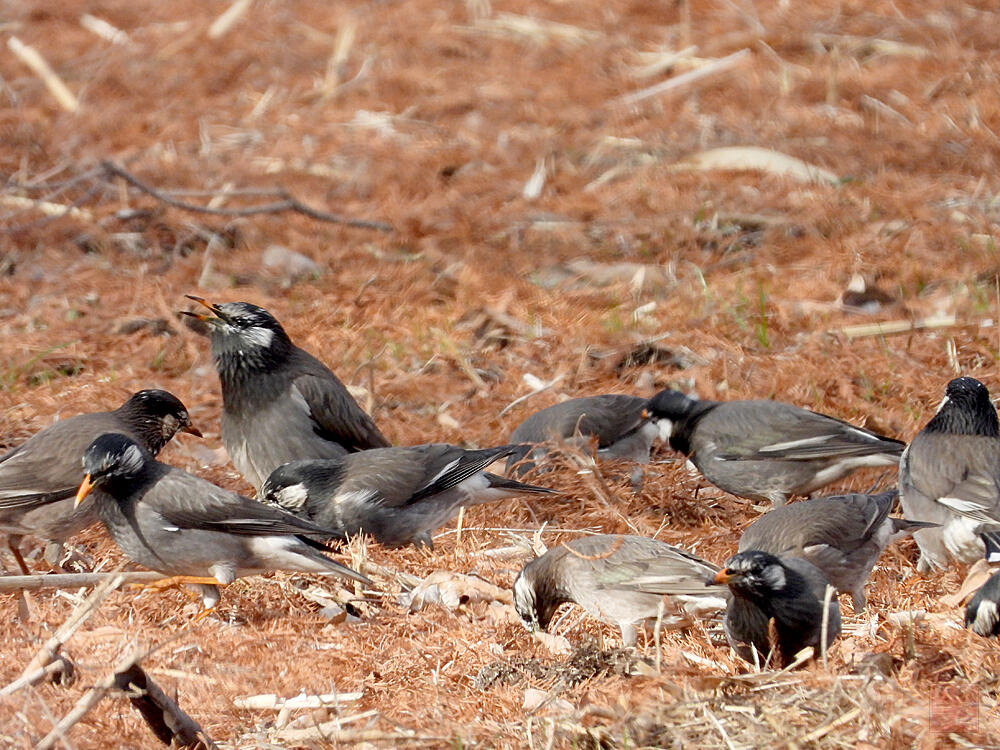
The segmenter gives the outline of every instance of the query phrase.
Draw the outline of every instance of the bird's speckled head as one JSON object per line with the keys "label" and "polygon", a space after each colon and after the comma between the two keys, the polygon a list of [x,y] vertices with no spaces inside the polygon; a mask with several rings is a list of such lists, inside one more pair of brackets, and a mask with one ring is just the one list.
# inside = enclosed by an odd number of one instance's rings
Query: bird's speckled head
{"label": "bird's speckled head", "polygon": [[192,423],[186,407],[179,399],[169,392],[158,389],[147,389],[136,393],[120,407],[119,412],[124,420],[140,434],[146,438],[146,448],[155,454],[181,430],[201,438],[201,433]]}
{"label": "bird's speckled head", "polygon": [[1000,436],[1000,422],[995,408],[991,402],[988,389],[979,381],[970,377],[961,377],[951,380],[946,387],[945,396],[933,418],[929,421],[924,430],[928,432],[939,432],[969,435]]}
{"label": "bird's speckled head", "polygon": [[291,341],[281,325],[267,310],[247,302],[211,303],[199,297],[187,296],[208,309],[212,314],[185,312],[189,316],[194,317],[208,324],[213,357],[221,374],[236,373],[245,370],[269,369],[284,359],[292,347]]}
{"label": "bird's speckled head", "polygon": [[679,421],[685,418],[696,404],[696,400],[689,397],[679,391],[668,389],[664,389],[653,396],[649,401],[646,408],[647,414],[652,418],[669,420],[673,422]]}
{"label": "bird's speckled head", "polygon": [[558,554],[554,556],[550,553],[527,563],[515,581],[513,588],[514,605],[525,626],[532,631],[546,629],[559,606],[569,600],[564,591],[564,587],[559,579],[558,560],[564,555]]}
{"label": "bird's speckled head", "polygon": [[110,432],[101,436],[91,443],[83,453],[83,469],[94,485],[100,485],[115,479],[130,479],[141,474],[151,456],[130,437]]}
{"label": "bird's speckled head", "polygon": [[733,592],[746,598],[766,600],[785,593],[789,585],[789,579],[785,567],[776,556],[757,550],[752,550],[736,554],[727,561],[725,568],[716,575],[714,582],[728,584]]}
{"label": "bird's speckled head", "polygon": [[515,608],[523,623],[529,630],[534,631],[540,629],[539,615],[536,605],[536,597],[533,584],[529,576],[525,575],[526,571],[522,570],[515,581],[513,588],[513,601]]}

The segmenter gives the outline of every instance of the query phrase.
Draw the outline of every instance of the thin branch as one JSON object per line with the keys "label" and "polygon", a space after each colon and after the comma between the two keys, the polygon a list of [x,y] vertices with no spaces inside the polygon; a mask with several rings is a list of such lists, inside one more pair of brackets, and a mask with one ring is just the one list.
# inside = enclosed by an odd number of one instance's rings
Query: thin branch
{"label": "thin branch", "polygon": [[[0,592],[48,589],[48,588],[71,589],[86,587],[102,586],[106,588],[108,583],[116,581],[114,587],[126,583],[147,583],[163,579],[163,574],[152,571],[137,571],[121,573],[95,573],[27,575],[0,576]],[[97,596],[96,590],[92,596]]]}
{"label": "thin branch", "polygon": [[105,160],[101,164],[107,176],[117,176],[133,187],[167,205],[179,209],[205,214],[237,217],[288,212],[295,212],[319,221],[343,224],[349,227],[371,229],[384,232],[393,232],[393,228],[389,223],[348,218],[311,207],[303,203],[283,189],[277,189],[274,193],[282,199],[277,202],[241,208],[211,208],[179,200],[145,183],[123,167],[109,160]]}

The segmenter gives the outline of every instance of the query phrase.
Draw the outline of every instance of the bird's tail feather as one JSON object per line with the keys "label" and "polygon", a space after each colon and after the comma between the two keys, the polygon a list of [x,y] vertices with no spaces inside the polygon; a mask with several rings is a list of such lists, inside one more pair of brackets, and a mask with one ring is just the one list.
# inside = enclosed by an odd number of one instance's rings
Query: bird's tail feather
{"label": "bird's tail feather", "polygon": [[521,482],[503,477],[487,472],[485,475],[489,483],[490,489],[504,490],[513,493],[540,494],[558,494],[557,490]]}

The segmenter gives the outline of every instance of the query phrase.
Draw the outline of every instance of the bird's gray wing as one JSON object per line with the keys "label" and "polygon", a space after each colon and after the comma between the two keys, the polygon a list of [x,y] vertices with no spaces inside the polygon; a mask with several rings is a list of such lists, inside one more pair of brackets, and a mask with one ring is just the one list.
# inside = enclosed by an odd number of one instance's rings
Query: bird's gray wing
{"label": "bird's gray wing", "polygon": [[805,554],[809,557],[833,562],[833,558],[849,554],[869,541],[888,514],[895,491],[876,496],[856,494],[816,498],[780,507],[765,514],[751,524],[740,537],[738,551],[759,550],[778,556]]}
{"label": "bird's gray wing", "polygon": [[426,464],[427,476],[422,486],[413,493],[408,502],[412,503],[437,494],[456,486],[483,470],[495,461],[516,451],[516,446],[504,446],[480,450],[468,450],[445,444],[436,444],[418,447],[425,450],[428,460]]}
{"label": "bird's gray wing", "polygon": [[73,496],[84,476],[81,461],[85,449],[96,437],[105,432],[128,432],[110,413],[92,413],[69,418],[52,424],[0,458],[0,508],[18,508],[26,510]]}
{"label": "bird's gray wing", "polygon": [[598,447],[605,447],[639,429],[646,421],[642,415],[648,400],[642,398],[619,394],[605,394],[600,396],[572,399],[537,412],[522,423],[511,435],[511,443],[533,443],[542,442],[555,438],[569,438],[578,432],[583,435],[596,436],[598,440]]}
{"label": "bird's gray wing", "polygon": [[628,536],[624,537],[591,537],[577,540],[567,545],[572,554],[595,559],[595,579],[601,588],[624,589],[646,593],[675,595],[688,594],[700,595],[709,594],[706,585],[718,571],[718,567],[682,549],[649,539]]}
{"label": "bird's gray wing", "polygon": [[982,436],[918,435],[908,457],[908,469],[904,478],[907,488],[912,488],[924,496],[961,515],[986,524],[1000,523],[1000,439]]}
{"label": "bird's gray wing", "polygon": [[316,433],[324,438],[337,443],[350,452],[390,446],[389,441],[383,436],[367,413],[362,410],[343,384],[327,371],[320,374],[304,374],[295,378],[292,387],[293,399],[298,398],[311,417]]}
{"label": "bird's gray wing", "polygon": [[239,535],[295,535],[324,533],[327,537],[339,535],[277,508],[223,489],[181,470],[169,468],[140,500],[157,513],[168,523],[180,529],[195,529],[210,530]]}
{"label": "bird's gray wing", "polygon": [[723,420],[728,423],[727,429],[719,431],[716,436],[719,458],[730,460],[751,459],[809,460],[896,451],[902,453],[904,443],[890,438],[885,438],[836,418],[789,405],[770,402],[735,402],[731,404],[721,404],[707,418]]}

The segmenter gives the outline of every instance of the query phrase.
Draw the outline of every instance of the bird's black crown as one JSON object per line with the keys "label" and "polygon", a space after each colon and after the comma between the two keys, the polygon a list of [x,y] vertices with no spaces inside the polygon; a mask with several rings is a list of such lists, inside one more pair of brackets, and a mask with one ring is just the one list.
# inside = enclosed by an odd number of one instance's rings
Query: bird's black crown
{"label": "bird's black crown", "polygon": [[945,391],[946,397],[938,411],[924,429],[928,432],[944,432],[953,434],[976,435],[1000,437],[1000,422],[995,408],[990,400],[989,391],[983,383],[971,377],[960,377],[949,382]]}

